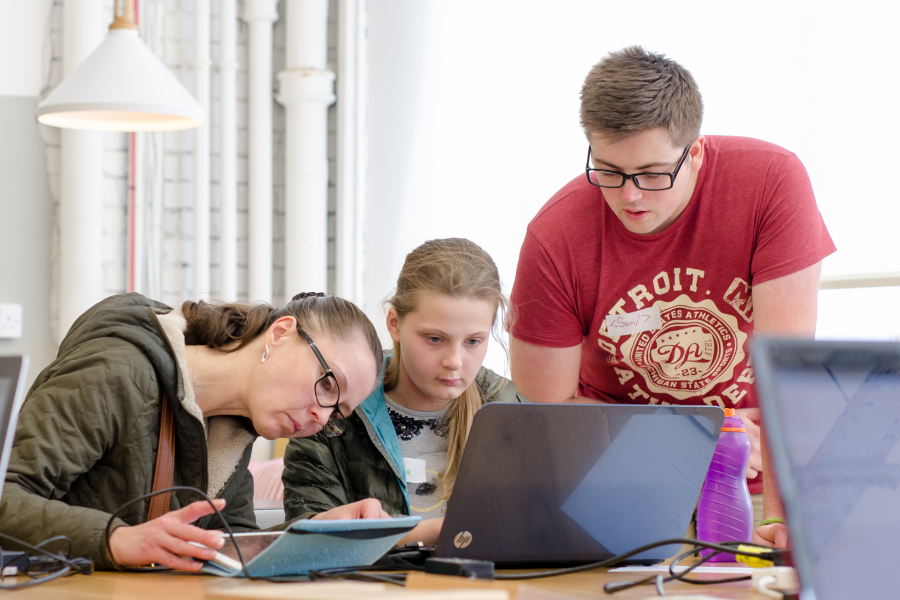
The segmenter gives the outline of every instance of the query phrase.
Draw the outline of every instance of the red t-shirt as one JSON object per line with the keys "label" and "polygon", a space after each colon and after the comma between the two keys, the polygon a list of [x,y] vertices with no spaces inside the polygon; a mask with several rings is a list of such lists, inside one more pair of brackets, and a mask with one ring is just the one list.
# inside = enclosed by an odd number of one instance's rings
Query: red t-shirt
{"label": "red t-shirt", "polygon": [[[807,173],[796,155],[772,144],[749,138],[706,136],[705,156],[691,200],[676,222],[660,234],[642,235],[628,231],[604,201],[601,188],[590,185],[582,173],[551,198],[530,223],[521,251],[511,299],[514,310],[511,332],[518,340],[545,347],[568,347],[583,344],[578,395],[610,402],[646,404],[706,404],[737,408],[756,406],[748,345],[754,327],[750,286],[790,274],[817,263],[836,249],[818,211]],[[654,306],[659,307],[662,329],[617,336],[608,336],[605,315],[631,313]]]}

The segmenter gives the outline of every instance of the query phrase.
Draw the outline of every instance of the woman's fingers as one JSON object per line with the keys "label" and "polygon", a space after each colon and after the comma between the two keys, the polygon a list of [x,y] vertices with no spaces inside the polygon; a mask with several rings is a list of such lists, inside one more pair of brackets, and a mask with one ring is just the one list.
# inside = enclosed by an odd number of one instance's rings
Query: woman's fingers
{"label": "woman's fingers", "polygon": [[198,571],[204,566],[202,562],[186,557],[177,555],[170,552],[160,550],[153,554],[154,558],[147,563],[141,563],[146,564],[152,563],[164,565],[173,569],[194,572]]}
{"label": "woman's fingers", "polygon": [[381,519],[390,518],[390,516],[383,508],[380,502],[377,499],[371,498],[357,502],[360,506],[359,513],[359,518],[368,519]]}
{"label": "woman's fingers", "polygon": [[344,505],[316,515],[311,519],[320,520],[364,519],[375,519],[390,518],[390,515],[384,511],[379,500],[372,498],[363,500]]}
{"label": "woman's fingers", "polygon": [[[198,519],[214,512],[207,501],[199,501],[190,504],[178,510],[168,513],[159,519],[163,522],[168,533],[175,538],[199,543],[212,548],[220,548],[225,543],[218,531],[205,530],[190,524]],[[223,509],[225,505],[225,499],[217,499],[213,501],[219,510]]]}
{"label": "woman's fingers", "polygon": [[[139,566],[149,564],[160,564],[174,568],[195,571],[199,568],[199,564],[189,559],[177,556],[169,550],[175,539],[167,534],[157,518],[156,520],[133,527],[120,527],[114,530],[109,539],[109,548],[113,558],[118,564],[125,566]],[[213,551],[194,546],[198,558],[205,559],[205,555]]]}
{"label": "woman's fingers", "polygon": [[172,538],[201,544],[210,548],[218,549],[224,545],[224,539],[218,531],[207,530],[188,524],[175,521],[164,522],[165,532]]}
{"label": "woman's fingers", "polygon": [[[195,571],[201,568],[201,564],[190,559],[208,560],[214,557],[215,551],[225,543],[219,532],[205,530],[190,524],[201,517],[214,512],[213,508],[205,501],[190,504],[178,510],[170,512],[154,520],[132,527],[120,527],[114,530],[109,539],[109,548],[114,559],[121,565],[135,566],[153,563],[165,565],[177,569]],[[222,499],[213,500],[219,510],[223,509],[226,502]]]}
{"label": "woman's fingers", "polygon": [[[178,520],[184,523],[192,523],[202,517],[214,512],[212,507],[206,500],[202,500],[191,503],[180,509],[165,514],[162,518],[170,517]],[[212,500],[217,509],[221,510],[225,507],[226,501],[221,498]]]}

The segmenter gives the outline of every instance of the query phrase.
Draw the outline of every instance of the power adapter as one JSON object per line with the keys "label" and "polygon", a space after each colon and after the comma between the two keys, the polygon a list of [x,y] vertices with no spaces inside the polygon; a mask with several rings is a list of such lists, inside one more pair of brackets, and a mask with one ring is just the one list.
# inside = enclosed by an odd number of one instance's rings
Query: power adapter
{"label": "power adapter", "polygon": [[494,562],[452,558],[427,558],[425,562],[425,572],[428,573],[490,580],[494,580]]}
{"label": "power adapter", "polygon": [[25,553],[20,551],[12,551],[0,550],[0,570],[4,576],[9,576],[16,575],[18,571],[27,568],[29,564],[29,560]]}
{"label": "power adapter", "polygon": [[799,589],[799,583],[795,570],[791,567],[778,566],[758,569],[754,569],[752,575],[752,584],[754,589],[761,594],[767,597],[778,599],[792,597]]}

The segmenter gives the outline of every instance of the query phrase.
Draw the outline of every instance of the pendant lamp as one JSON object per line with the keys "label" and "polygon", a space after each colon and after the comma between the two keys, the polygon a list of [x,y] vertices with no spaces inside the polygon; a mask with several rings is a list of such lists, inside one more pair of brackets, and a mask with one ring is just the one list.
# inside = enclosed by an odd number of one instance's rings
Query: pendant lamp
{"label": "pendant lamp", "polygon": [[75,129],[113,131],[160,131],[196,128],[203,124],[205,116],[203,109],[192,95],[140,38],[133,17],[133,2],[126,0],[126,9],[123,16],[114,8],[114,18],[105,41],[92,53],[38,105],[36,112],[38,122],[55,127]]}

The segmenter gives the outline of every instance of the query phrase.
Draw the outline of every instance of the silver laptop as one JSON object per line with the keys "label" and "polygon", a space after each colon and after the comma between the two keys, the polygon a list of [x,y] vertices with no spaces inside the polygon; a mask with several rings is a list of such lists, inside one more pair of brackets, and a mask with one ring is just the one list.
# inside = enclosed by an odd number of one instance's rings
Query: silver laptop
{"label": "silver laptop", "polygon": [[[683,537],[688,528],[725,416],[719,407],[695,406],[512,404],[486,404],[476,414],[449,503],[436,551],[436,556],[486,560],[508,566],[568,565],[600,561],[662,539]],[[640,554],[631,563],[655,563],[674,555],[680,546],[670,545]]]}
{"label": "silver laptop", "polygon": [[875,342],[820,342],[759,339],[754,343],[753,358],[761,407],[791,539],[793,559],[802,586],[801,597],[805,600],[870,599],[897,598],[899,594],[895,578],[900,551],[900,344]]}
{"label": "silver laptop", "polygon": [[18,413],[25,396],[25,383],[28,360],[27,356],[8,356],[0,358],[0,446],[2,450],[0,457],[0,492],[2,492],[2,483],[5,479],[16,429]]}

